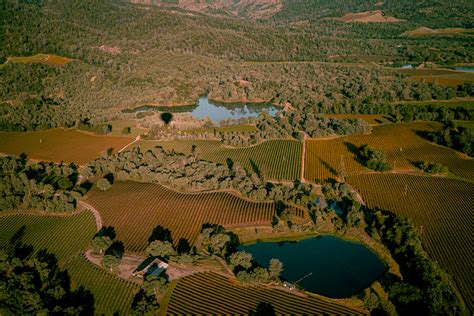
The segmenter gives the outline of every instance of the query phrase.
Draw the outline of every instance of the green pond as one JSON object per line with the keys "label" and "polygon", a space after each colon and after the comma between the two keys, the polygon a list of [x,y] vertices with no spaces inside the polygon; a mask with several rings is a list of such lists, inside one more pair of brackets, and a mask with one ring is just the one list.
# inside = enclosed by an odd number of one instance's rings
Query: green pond
{"label": "green pond", "polygon": [[308,291],[334,298],[346,298],[358,293],[384,274],[387,269],[384,263],[373,253],[367,248],[362,245],[331,236],[320,236],[299,241],[277,242],[262,242],[239,247],[239,250],[252,253],[254,260],[266,268],[271,258],[276,258],[283,262],[284,268],[281,278]]}

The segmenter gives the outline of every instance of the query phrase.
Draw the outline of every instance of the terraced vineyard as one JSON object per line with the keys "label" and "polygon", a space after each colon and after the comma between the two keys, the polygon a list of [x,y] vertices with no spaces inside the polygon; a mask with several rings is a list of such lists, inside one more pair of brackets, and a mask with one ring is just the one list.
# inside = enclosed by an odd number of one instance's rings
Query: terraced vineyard
{"label": "terraced vineyard", "polygon": [[472,258],[472,247],[474,240],[472,233],[472,225],[474,221],[474,187],[472,183],[445,178],[398,174],[367,174],[347,177],[347,181],[354,186],[361,194],[368,206],[372,208],[376,207],[394,212],[412,219],[415,225],[419,228],[424,246],[430,255],[440,263],[453,277],[470,310],[474,307],[474,293],[472,285],[474,281]]}
{"label": "terraced vineyard", "polygon": [[23,239],[23,243],[30,244],[38,251],[45,248],[56,255],[58,259],[58,263],[62,266],[70,257],[87,248],[96,230],[95,221],[93,215],[89,212],[85,212],[71,216],[54,216],[38,215],[20,214],[0,215],[0,247],[5,246],[22,225],[26,225],[26,230]]}
{"label": "terraced vineyard", "polygon": [[142,141],[139,144],[143,150],[147,150],[156,146],[161,146],[166,149],[184,153],[191,154],[192,149],[192,145],[196,145],[195,151],[200,159],[225,164],[227,158],[231,158],[235,162],[239,162],[248,170],[252,170],[252,162],[257,165],[266,178],[271,179],[277,179],[294,180],[300,178],[301,170],[301,166],[302,146],[301,142],[293,140],[277,140],[267,141],[256,146],[240,148],[232,148],[221,146],[220,142],[216,141],[197,140],[181,140],[179,141]]}
{"label": "terraced vineyard", "polygon": [[[86,201],[99,211],[104,225],[111,225],[115,227],[118,239],[123,241],[127,250],[136,252],[144,250],[147,245],[147,240],[154,227],[161,225],[170,229],[172,233],[173,240],[177,242],[182,237],[187,238],[193,245],[203,223],[219,224],[229,228],[247,226],[269,225],[275,211],[273,202],[255,202],[241,198],[234,194],[226,192],[192,193],[183,193],[171,190],[157,184],[130,182],[117,182],[106,192],[92,191]],[[302,210],[295,208],[291,212],[303,220],[307,220],[307,213]]]}
{"label": "terraced vineyard", "polygon": [[328,114],[323,116],[330,118],[345,119],[360,119],[364,120],[368,123],[374,125],[380,124],[382,122],[386,121],[385,116],[386,115],[380,114]]}
{"label": "terraced vineyard", "polygon": [[129,314],[134,296],[138,292],[139,288],[137,284],[123,280],[109,273],[88,261],[84,256],[79,255],[68,263],[66,267],[71,276],[71,284],[73,288],[82,286],[93,293],[94,297],[94,301],[95,313],[98,315],[102,314],[111,315],[116,312],[121,315],[125,315]]}
{"label": "terraced vineyard", "polygon": [[364,314],[364,312],[321,297],[313,296],[302,297],[287,292],[259,287],[243,287],[238,281],[234,281],[214,273],[199,273],[181,279],[173,290],[172,294],[169,301],[166,313],[172,315],[195,314],[212,314],[217,315],[222,314],[245,315],[252,311],[255,312],[257,305],[262,302],[269,303],[274,307],[276,314],[297,314],[301,315],[308,314]]}
{"label": "terraced vineyard", "polygon": [[127,144],[131,142],[133,138],[125,137],[97,136],[88,134],[75,130],[70,129],[66,130],[62,129],[52,129],[30,132],[0,132],[0,153],[18,155],[22,153],[26,153],[31,158],[58,162],[62,161],[67,162],[74,162],[78,164],[84,164],[106,153],[109,148],[113,148],[115,152],[119,150]]}
{"label": "terraced vineyard", "polygon": [[383,125],[374,127],[373,133],[369,135],[354,135],[327,140],[308,140],[307,145],[305,163],[305,178],[311,181],[323,180],[337,176],[342,156],[347,175],[364,173],[367,169],[356,161],[356,147],[366,144],[387,154],[388,159],[395,170],[416,170],[412,163],[420,160],[434,162],[447,166],[453,174],[470,179],[474,176],[474,159],[469,158],[462,154],[450,149],[430,143],[416,134],[417,130],[434,130],[440,127],[440,123],[415,123],[395,125],[396,124]]}

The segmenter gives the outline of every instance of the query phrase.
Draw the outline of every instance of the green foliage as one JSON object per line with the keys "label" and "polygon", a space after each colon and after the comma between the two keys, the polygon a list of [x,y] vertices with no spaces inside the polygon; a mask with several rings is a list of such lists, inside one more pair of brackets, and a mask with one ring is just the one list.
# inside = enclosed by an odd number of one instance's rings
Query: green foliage
{"label": "green foliage", "polygon": [[422,170],[427,173],[437,174],[442,173],[448,173],[449,169],[441,164],[437,163],[429,162],[417,161],[419,162],[415,162],[415,166],[421,170]]}
{"label": "green foliage", "polygon": [[104,178],[102,178],[97,181],[97,188],[101,191],[108,191],[106,190],[110,189],[111,185],[108,179]]}
{"label": "green foliage", "polygon": [[222,226],[216,225],[204,224],[201,231],[200,236],[202,246],[211,254],[214,254],[226,258],[233,254],[236,250],[240,243],[238,236],[231,232],[226,232]]}
{"label": "green foliage", "polygon": [[283,270],[283,263],[279,260],[274,258],[270,260],[269,265],[268,271],[271,279],[279,279],[280,276]]}
{"label": "green foliage", "polygon": [[191,247],[187,239],[185,238],[180,238],[176,247],[176,250],[179,255],[186,254],[187,254],[191,251]]}
{"label": "green foliage", "polygon": [[43,251],[33,254],[32,247],[23,244],[19,239],[15,244],[7,249],[0,249],[0,304],[4,313],[9,314],[36,314],[40,313],[51,314],[76,314],[89,315],[94,313],[94,297],[92,293],[81,287],[76,290],[70,288],[69,276],[67,272],[58,268],[56,258],[53,254]]}
{"label": "green foliage", "polygon": [[96,253],[100,253],[101,254],[106,250],[112,245],[112,241],[110,237],[106,236],[98,236],[93,238],[92,243],[93,248]]}
{"label": "green foliage", "polygon": [[135,296],[132,303],[132,307],[131,314],[134,315],[141,315],[154,314],[158,311],[160,306],[154,296],[147,295],[145,290],[141,289]]}
{"label": "green foliage", "polygon": [[23,155],[19,158],[7,156],[0,158],[0,210],[5,210],[21,208],[26,209],[38,209],[61,212],[75,210],[78,198],[82,196],[83,190],[78,183],[78,167],[74,164],[57,164],[44,162],[27,164],[27,156]]}
{"label": "green foliage", "polygon": [[253,263],[253,257],[251,253],[249,253],[240,251],[234,253],[230,255],[229,259],[230,265],[233,269],[235,269],[240,266],[241,267],[245,269],[248,269],[252,267]]}
{"label": "green foliage", "polygon": [[154,228],[148,240],[149,244],[150,243],[154,241],[160,241],[172,243],[173,242],[171,234],[171,231],[167,228],[163,227],[159,224],[158,226]]}
{"label": "green foliage", "polygon": [[171,256],[176,255],[176,251],[174,250],[173,245],[169,242],[167,241],[155,240],[150,243],[146,249],[146,253],[151,256],[158,257],[167,257]]}
{"label": "green foliage", "polygon": [[372,148],[367,145],[362,145],[359,149],[359,158],[364,165],[370,169],[377,171],[386,171],[391,169],[391,166],[385,154]]}
{"label": "green foliage", "polygon": [[456,127],[453,123],[448,122],[445,126],[443,130],[438,132],[428,132],[422,133],[427,139],[434,142],[447,147],[452,148],[456,150],[464,153],[470,156],[474,156],[474,134],[472,131],[472,129],[460,126]]}

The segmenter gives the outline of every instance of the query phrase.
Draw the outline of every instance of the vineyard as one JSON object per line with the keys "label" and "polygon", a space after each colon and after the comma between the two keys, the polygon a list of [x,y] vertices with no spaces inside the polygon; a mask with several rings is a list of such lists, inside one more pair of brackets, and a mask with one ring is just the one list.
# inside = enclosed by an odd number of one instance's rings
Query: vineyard
{"label": "vineyard", "polygon": [[432,257],[437,260],[453,277],[464,299],[472,311],[474,304],[474,292],[472,286],[474,279],[472,272],[472,249],[473,239],[472,230],[474,203],[474,188],[472,183],[445,178],[397,174],[367,174],[348,177],[347,181],[359,191],[370,208],[378,207],[410,218],[418,228],[425,248]]}
{"label": "vineyard", "polygon": [[292,314],[296,315],[313,314],[364,314],[364,312],[321,297],[313,296],[298,296],[282,291],[260,287],[244,287],[237,281],[232,280],[214,273],[199,273],[181,279],[173,290],[168,305],[166,313],[172,315],[195,314],[212,314],[216,315],[223,314],[247,315],[251,312],[255,312],[256,308],[259,303],[270,303],[274,308],[276,314]]}
{"label": "vineyard", "polygon": [[56,255],[61,266],[71,257],[81,251],[85,250],[89,245],[96,230],[95,221],[93,215],[89,212],[84,212],[76,215],[63,217],[42,215],[18,214],[0,215],[0,247],[5,246],[13,235],[24,225],[26,226],[23,242],[32,245],[37,252],[45,248]]}
{"label": "vineyard", "polygon": [[94,301],[95,313],[98,315],[102,314],[111,315],[117,312],[121,315],[129,314],[134,296],[138,292],[139,288],[137,284],[123,280],[109,273],[88,261],[83,255],[79,255],[67,264],[66,268],[71,276],[71,284],[74,289],[81,286],[93,293],[94,297]]}
{"label": "vineyard", "polygon": [[372,135],[354,135],[327,140],[308,140],[307,145],[305,163],[305,179],[312,181],[324,180],[337,176],[341,165],[341,160],[343,160],[347,175],[364,173],[367,169],[356,161],[357,146],[366,144],[385,153],[394,169],[399,171],[416,170],[412,163],[420,160],[438,163],[448,167],[453,174],[469,179],[474,177],[474,159],[469,158],[462,154],[450,149],[430,143],[415,133],[420,130],[434,130],[440,127],[439,123],[412,123],[400,125],[389,124],[374,127]]}
{"label": "vineyard", "polygon": [[[248,226],[254,226],[269,225],[275,212],[273,202],[253,202],[228,192],[188,193],[183,193],[171,190],[157,184],[130,182],[117,182],[106,192],[92,191],[87,198],[87,202],[96,208],[100,213],[104,226],[114,226],[117,233],[117,238],[123,241],[127,249],[134,252],[143,251],[147,245],[147,239],[155,226],[160,225],[170,229],[175,243],[182,237],[186,238],[191,244],[195,242],[203,223],[219,224],[229,228]],[[307,213],[294,207],[290,212],[299,218],[307,219]]]}
{"label": "vineyard", "polygon": [[30,158],[58,162],[62,161],[67,162],[74,162],[81,165],[100,156],[102,154],[106,154],[109,148],[113,148],[115,152],[119,150],[127,144],[131,142],[131,138],[127,137],[97,136],[84,133],[76,130],[70,129],[66,130],[62,129],[52,129],[30,132],[0,132],[0,153],[18,155],[25,152]]}
{"label": "vineyard", "polygon": [[300,178],[301,170],[301,164],[302,146],[301,142],[293,140],[277,140],[267,141],[256,146],[240,148],[232,148],[221,146],[220,141],[214,141],[198,140],[194,141],[188,140],[183,140],[179,141],[144,141],[140,142],[141,149],[145,151],[156,146],[161,146],[166,149],[184,153],[191,154],[192,149],[192,145],[196,145],[195,152],[200,159],[225,164],[227,158],[231,158],[234,162],[238,162],[248,170],[252,170],[252,162],[256,164],[267,179],[277,179],[294,180]]}

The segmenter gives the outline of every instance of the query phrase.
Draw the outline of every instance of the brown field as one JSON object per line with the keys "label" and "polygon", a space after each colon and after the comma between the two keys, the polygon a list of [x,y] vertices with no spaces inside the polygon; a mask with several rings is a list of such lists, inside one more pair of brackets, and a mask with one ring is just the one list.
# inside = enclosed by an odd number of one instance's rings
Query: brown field
{"label": "brown field", "polygon": [[419,27],[417,29],[403,33],[402,35],[413,36],[422,36],[426,35],[430,36],[437,35],[453,35],[465,33],[473,33],[474,29],[456,28],[430,29],[432,28],[424,27]]}
{"label": "brown field", "polygon": [[196,274],[180,279],[173,290],[164,314],[175,315],[191,314],[198,315],[212,314],[217,315],[227,314],[232,315],[248,315],[251,311],[255,312],[257,305],[262,302],[270,303],[274,308],[276,314],[301,315],[330,314],[349,315],[366,314],[366,312],[320,296],[313,295],[301,296],[285,291],[262,287],[248,287],[241,285],[238,281],[213,273],[206,272]]}
{"label": "brown field", "polygon": [[51,66],[63,66],[72,61],[72,60],[68,58],[55,55],[41,54],[37,54],[37,55],[22,57],[8,57],[6,63],[39,63]]}
{"label": "brown field", "polygon": [[354,135],[326,140],[308,140],[307,145],[305,163],[305,179],[312,181],[323,180],[337,177],[342,158],[344,162],[347,175],[352,175],[370,172],[355,159],[354,148],[366,144],[386,154],[393,168],[397,171],[412,171],[417,169],[412,164],[418,160],[440,163],[448,168],[455,175],[469,179],[474,178],[474,159],[468,157],[451,149],[433,144],[425,140],[416,134],[416,130],[432,130],[439,129],[442,124],[434,122],[417,122],[408,124],[392,124],[375,126],[371,135]]}
{"label": "brown field", "polygon": [[345,119],[361,119],[372,125],[377,125],[383,123],[387,119],[385,115],[381,114],[328,114],[323,116],[330,118]]}
{"label": "brown field", "polygon": [[391,23],[404,21],[393,17],[384,15],[384,12],[380,10],[376,10],[374,11],[370,11],[354,13],[348,13],[343,16],[339,18],[328,18],[326,19],[336,20],[342,22],[349,22],[372,23]]}
{"label": "brown field", "polygon": [[[86,201],[99,211],[104,225],[115,227],[118,239],[123,241],[127,250],[134,252],[140,252],[146,248],[148,238],[154,228],[158,225],[170,228],[174,242],[183,237],[194,245],[203,223],[219,224],[227,228],[233,228],[249,226],[269,226],[275,212],[273,202],[254,202],[240,197],[233,193],[227,192],[183,193],[168,189],[158,184],[131,182],[116,182],[108,191],[102,192],[94,190],[88,196]],[[294,208],[290,212],[295,215],[295,220],[308,221],[307,213],[302,210]]]}
{"label": "brown field", "polygon": [[396,72],[411,76],[411,79],[418,81],[430,82],[434,82],[440,85],[455,87],[464,83],[470,83],[474,82],[474,73],[455,71],[456,70],[444,69],[420,68],[416,68],[412,69],[396,69]]}
{"label": "brown field", "polygon": [[127,137],[98,136],[89,134],[73,129],[52,129],[30,132],[0,132],[0,153],[7,154],[18,155],[25,152],[30,158],[34,159],[59,162],[73,162],[81,165],[100,156],[102,154],[106,154],[108,148],[113,148],[115,153],[133,140]]}
{"label": "brown field", "polygon": [[428,253],[444,267],[453,278],[466,303],[471,310],[474,306],[474,291],[472,286],[474,279],[472,260],[472,247],[474,240],[472,232],[472,226],[474,222],[474,187],[472,183],[446,178],[399,174],[367,174],[347,177],[347,181],[351,184],[360,192],[368,207],[385,209],[410,218],[419,229],[423,244]]}
{"label": "brown field", "polygon": [[474,107],[474,100],[470,98],[454,98],[456,99],[446,100],[440,100],[418,101],[405,101],[397,103],[398,104],[410,105],[417,106],[425,106],[429,105],[439,107],[463,107],[467,109],[472,108]]}

